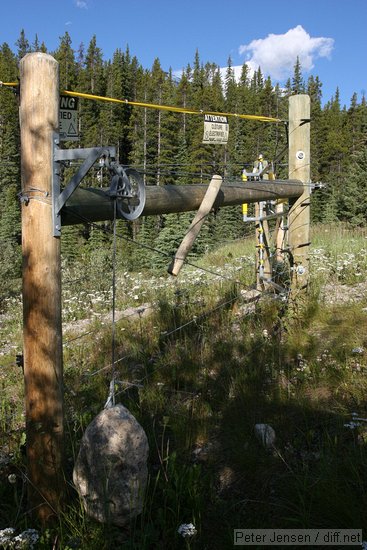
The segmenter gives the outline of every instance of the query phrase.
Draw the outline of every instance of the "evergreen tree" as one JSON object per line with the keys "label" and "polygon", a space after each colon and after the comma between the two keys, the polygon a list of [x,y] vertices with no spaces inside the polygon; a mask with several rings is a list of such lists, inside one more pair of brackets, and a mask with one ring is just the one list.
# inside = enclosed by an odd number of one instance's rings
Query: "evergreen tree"
{"label": "evergreen tree", "polygon": [[[229,121],[229,132],[228,143],[225,148],[224,163],[225,168],[224,175],[230,177],[238,177],[241,172],[242,164],[241,154],[239,149],[241,130],[241,120],[237,118],[231,118]],[[225,79],[225,109],[227,112],[238,113],[240,101],[238,87],[235,78],[234,72],[232,68],[232,62],[230,57],[229,59]]]}
{"label": "evergreen tree", "polygon": [[24,29],[22,29],[19,37],[15,44],[17,47],[17,56],[19,62],[25,55],[31,51],[30,45],[28,40],[26,37]]}
{"label": "evergreen tree", "polygon": [[347,151],[345,129],[345,113],[340,110],[339,91],[337,88],[335,96],[331,101],[327,103],[324,109],[321,125],[320,138],[321,138],[320,147],[321,152],[320,173],[323,182],[327,183],[327,187],[323,191],[319,193],[320,201],[320,206],[325,209],[327,204],[330,211],[331,206],[335,206],[335,213],[329,214],[329,218],[337,219],[339,214],[338,204],[342,195],[347,167]]}
{"label": "evergreen tree", "polygon": [[34,52],[40,51],[40,46],[38,36],[36,33],[34,41],[32,44],[31,50]]}
{"label": "evergreen tree", "polygon": [[[148,183],[156,184],[160,185],[160,171],[161,153],[162,149],[161,145],[162,131],[162,111],[157,109],[148,109],[144,113],[144,118],[143,122],[144,130],[144,161],[150,168],[154,168],[155,173],[147,175],[147,179]],[[144,95],[146,101],[155,104],[162,104],[163,84],[165,80],[165,74],[161,67],[158,59],[155,58],[151,72],[147,77],[147,89]]]}
{"label": "evergreen tree", "polygon": [[[101,49],[97,45],[95,34],[90,41],[83,65],[79,75],[78,84],[84,92],[96,95],[104,96],[106,87],[104,76],[104,69]],[[99,123],[99,119],[101,111],[101,101],[89,101],[85,100],[80,103],[79,112],[81,135],[81,144],[86,147],[88,146],[107,145],[106,143],[102,143],[103,139],[103,129]]]}
{"label": "evergreen tree", "polygon": [[[104,142],[113,144],[117,147],[118,159],[121,164],[128,164],[132,148],[133,139],[131,122],[133,109],[130,105],[126,105],[107,103],[102,105],[100,122],[104,129]],[[136,94],[138,63],[136,58],[131,59],[130,53],[127,46],[125,53],[118,49],[114,52],[112,62],[107,63],[105,69],[105,77],[107,84],[107,88],[106,92],[108,96],[119,99],[136,100]]]}
{"label": "evergreen tree", "polygon": [[346,134],[348,141],[349,150],[352,154],[360,150],[366,142],[367,121],[366,118],[366,107],[365,103],[358,104],[357,94],[355,92],[351,99],[350,106],[346,114]]}
{"label": "evergreen tree", "polygon": [[154,242],[154,247],[158,250],[153,256],[154,265],[161,268],[168,268],[182,240],[186,233],[194,214],[190,213],[185,213],[181,214],[167,214],[164,218],[164,225]]}
{"label": "evergreen tree", "polygon": [[135,244],[132,250],[131,258],[132,266],[136,269],[152,269],[155,265],[155,261],[156,253],[153,251],[155,240],[158,236],[159,232],[159,228],[157,222],[157,217],[153,216],[149,216],[143,218],[140,222],[140,226],[139,231],[135,240]]}
{"label": "evergreen tree", "polygon": [[[255,141],[252,131],[255,127],[255,123],[247,120],[239,120],[239,132],[237,144],[238,150],[238,155],[234,158],[238,158],[239,168],[242,169],[245,167],[249,170],[249,162],[252,168],[254,145]],[[243,114],[252,114],[252,100],[251,83],[249,77],[249,71],[248,67],[245,63],[242,68],[238,91],[239,112]]]}
{"label": "evergreen tree", "polygon": [[304,80],[302,74],[302,69],[300,61],[298,55],[294,67],[294,71],[292,81],[292,90],[293,94],[301,94],[305,93],[305,85]]}
{"label": "evergreen tree", "polygon": [[352,161],[350,165],[344,193],[341,202],[341,213],[340,217],[355,226],[361,226],[366,224],[367,218],[367,187],[366,183],[367,179],[367,148],[365,147],[352,155]]}
{"label": "evergreen tree", "polygon": [[58,49],[53,54],[54,58],[59,62],[59,76],[60,90],[74,90],[77,83],[77,66],[74,51],[71,46],[72,42],[69,33],[67,31],[60,39],[60,44]]}
{"label": "evergreen tree", "polygon": [[[143,172],[144,179],[144,183],[151,183],[147,173],[147,152],[148,130],[148,108],[133,108],[131,115],[129,132],[130,140],[132,145],[129,157],[129,162],[137,167],[141,171]],[[148,102],[148,90],[147,92],[149,75],[148,71],[144,70],[141,68],[137,71],[135,87],[135,94],[134,101]]]}
{"label": "evergreen tree", "polygon": [[[318,77],[312,75],[308,78],[307,89],[307,93],[310,97],[310,114],[311,118],[310,139],[311,167],[310,165],[311,181],[317,182],[322,180],[321,169],[322,147],[323,133],[321,132],[322,112],[321,102],[322,96],[322,85]],[[324,196],[324,192],[316,191],[311,194],[311,215],[313,220],[322,221],[324,214],[323,210],[325,206],[323,203]]]}
{"label": "evergreen tree", "polygon": [[[160,180],[160,184],[172,184],[176,182],[175,172],[180,168],[177,164],[177,157],[179,149],[180,131],[180,123],[179,114],[165,111],[162,112],[161,125],[160,161],[162,169]],[[175,86],[172,75],[172,71],[170,70],[163,84],[162,93],[162,103],[166,105],[175,105]]]}
{"label": "evergreen tree", "polygon": [[322,97],[321,84],[318,77],[309,76],[307,87],[307,93],[310,97],[311,134],[310,138],[311,142],[311,156],[312,160],[311,173],[311,178],[316,181],[319,179],[319,161],[321,152],[320,148],[321,144],[320,125],[322,114],[321,101]]}
{"label": "evergreen tree", "polygon": [[[20,246],[20,213],[18,193],[20,192],[20,142],[17,99],[11,89],[2,88],[0,92],[0,251],[0,275],[5,289],[11,284],[11,280],[20,276],[21,255]],[[5,42],[0,49],[0,76],[5,81],[16,81],[17,73],[17,59]]]}

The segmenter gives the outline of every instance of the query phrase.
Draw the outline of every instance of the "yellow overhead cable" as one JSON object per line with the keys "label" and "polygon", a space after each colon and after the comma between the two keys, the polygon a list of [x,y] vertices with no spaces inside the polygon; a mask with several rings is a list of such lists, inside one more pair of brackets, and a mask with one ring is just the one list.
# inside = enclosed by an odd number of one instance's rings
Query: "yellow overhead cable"
{"label": "yellow overhead cable", "polygon": [[171,106],[131,101],[124,99],[124,100],[108,97],[100,96],[84,93],[65,90],[61,93],[74,97],[104,101],[121,104],[129,105],[173,112],[197,115],[205,115],[205,114],[217,116],[227,116],[236,117],[242,119],[255,120],[263,122],[283,122],[280,119],[258,115],[254,115],[231,113],[226,113],[214,111],[198,110],[188,108]]}
{"label": "yellow overhead cable", "polygon": [[[253,120],[264,122],[273,122],[277,123],[282,121],[281,119],[259,115],[255,115],[232,113],[191,109],[187,108],[148,103],[130,101],[126,99],[122,100],[116,98],[100,96],[91,94],[66,90],[61,93],[74,97],[110,102],[114,103],[134,106],[160,110],[181,113],[197,115],[205,115],[205,114],[217,116],[221,116],[234,117],[242,119]],[[7,86],[11,87],[18,86],[20,82],[10,82],[8,83],[0,81],[0,86]]]}

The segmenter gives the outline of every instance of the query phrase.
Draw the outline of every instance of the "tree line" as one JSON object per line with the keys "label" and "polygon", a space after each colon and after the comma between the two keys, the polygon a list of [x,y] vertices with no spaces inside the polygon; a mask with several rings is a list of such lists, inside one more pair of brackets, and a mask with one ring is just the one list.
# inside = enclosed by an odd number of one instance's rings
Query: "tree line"
{"label": "tree line", "polygon": [[[94,35],[86,48],[83,44],[74,50],[70,35],[66,32],[59,40],[58,48],[50,54],[59,62],[60,90],[71,90],[135,101],[213,111],[261,115],[287,120],[289,95],[307,92],[311,99],[311,177],[313,182],[322,181],[326,186],[312,195],[312,220],[327,222],[344,221],[356,226],[365,225],[367,205],[367,148],[367,114],[366,99],[353,94],[349,106],[341,106],[338,88],[330,99],[322,105],[322,84],[318,76],[311,75],[305,81],[299,60],[295,59],[293,75],[282,88],[264,76],[260,68],[252,75],[245,63],[238,81],[229,58],[224,76],[216,63],[202,62],[198,51],[179,77],[162,69],[159,59],[155,59],[151,69],[144,68],[128,49],[117,48],[111,59],[106,61]],[[228,181],[239,180],[243,166],[252,164],[260,151],[270,161],[276,159],[276,173],[278,178],[287,178],[287,122],[274,124],[231,118],[228,145],[203,145],[203,120],[200,116],[80,99],[78,110],[78,142],[64,142],[64,147],[83,147],[115,145],[120,164],[135,166],[140,171],[147,185],[184,184],[199,182],[207,183],[213,173],[219,173]],[[19,277],[21,265],[20,244],[20,139],[17,96],[4,87],[0,91],[0,275],[4,281]],[[172,215],[121,223],[121,231],[127,238],[119,259],[129,268],[143,268],[167,263],[166,257],[174,253],[191,219],[191,214]],[[227,207],[211,215],[194,248],[193,254],[201,254],[217,243],[242,236],[250,230],[242,221],[240,207]],[[87,225],[63,228],[62,246],[66,262],[80,255],[90,259],[100,251],[107,251],[110,237],[93,226]],[[47,46],[36,37],[31,44],[22,30],[13,50],[6,42],[0,46],[0,79],[5,82],[17,81],[19,61],[26,54],[33,51],[47,52]],[[99,186],[105,175],[96,169],[87,181],[89,186]],[[64,166],[64,180],[69,178],[73,167]],[[107,229],[108,224],[100,224]]]}

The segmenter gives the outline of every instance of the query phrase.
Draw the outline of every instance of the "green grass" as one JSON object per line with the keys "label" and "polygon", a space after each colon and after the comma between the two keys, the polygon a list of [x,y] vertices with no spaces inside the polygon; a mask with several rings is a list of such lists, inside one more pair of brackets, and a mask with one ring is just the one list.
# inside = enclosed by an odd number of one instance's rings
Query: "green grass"
{"label": "green grass", "polygon": [[[313,251],[325,250],[314,254],[312,272],[314,290],[295,316],[288,316],[283,302],[264,298],[253,313],[243,314],[238,284],[187,267],[177,281],[151,274],[119,274],[118,309],[150,301],[153,314],[145,318],[120,320],[116,332],[116,357],[126,358],[115,366],[118,380],[139,384],[117,389],[117,401],[127,406],[147,432],[150,447],[148,484],[143,512],[127,529],[100,525],[86,516],[74,491],[57,527],[44,533],[38,548],[52,548],[57,537],[59,548],[104,549],[186,548],[186,541],[176,532],[180,524],[193,522],[198,532],[189,543],[191,548],[220,550],[233,547],[233,528],[363,528],[366,537],[367,482],[367,422],[352,429],[346,426],[357,412],[359,417],[367,419],[367,355],[354,350],[367,347],[367,301],[329,305],[319,300],[318,289],[326,280],[335,284],[354,284],[355,270],[337,270],[347,253],[363,259],[364,233],[321,227],[313,229]],[[111,372],[107,369],[111,356],[111,324],[102,317],[108,309],[108,286],[99,293],[86,285],[69,289],[70,320],[87,317],[92,311],[102,315],[83,331],[96,331],[70,343],[64,350],[67,472],[69,479],[82,434],[90,421],[100,411],[107,396]],[[0,529],[13,526],[19,529],[38,526],[26,516],[25,485],[21,477],[25,469],[23,450],[24,428],[21,369],[13,365],[11,352],[1,357],[0,454],[8,460],[0,464]],[[253,240],[223,246],[200,260],[200,265],[249,284],[253,275]],[[255,423],[269,423],[277,435],[275,449],[265,450],[254,435]],[[19,334],[19,312],[9,316],[1,332],[4,342]],[[15,486],[8,482],[10,472],[18,475]],[[82,300],[89,294],[91,305]],[[317,270],[324,265],[328,272]],[[357,282],[366,280],[364,273]]]}

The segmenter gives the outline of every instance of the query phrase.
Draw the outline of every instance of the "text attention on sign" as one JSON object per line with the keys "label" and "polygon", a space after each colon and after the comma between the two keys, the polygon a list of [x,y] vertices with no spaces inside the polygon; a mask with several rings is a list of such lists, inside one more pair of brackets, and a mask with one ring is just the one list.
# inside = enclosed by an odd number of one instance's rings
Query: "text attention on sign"
{"label": "text attention on sign", "polygon": [[229,130],[228,120],[226,116],[220,115],[215,115],[205,114],[204,117],[204,128],[203,143],[222,144],[226,144],[228,140]]}

